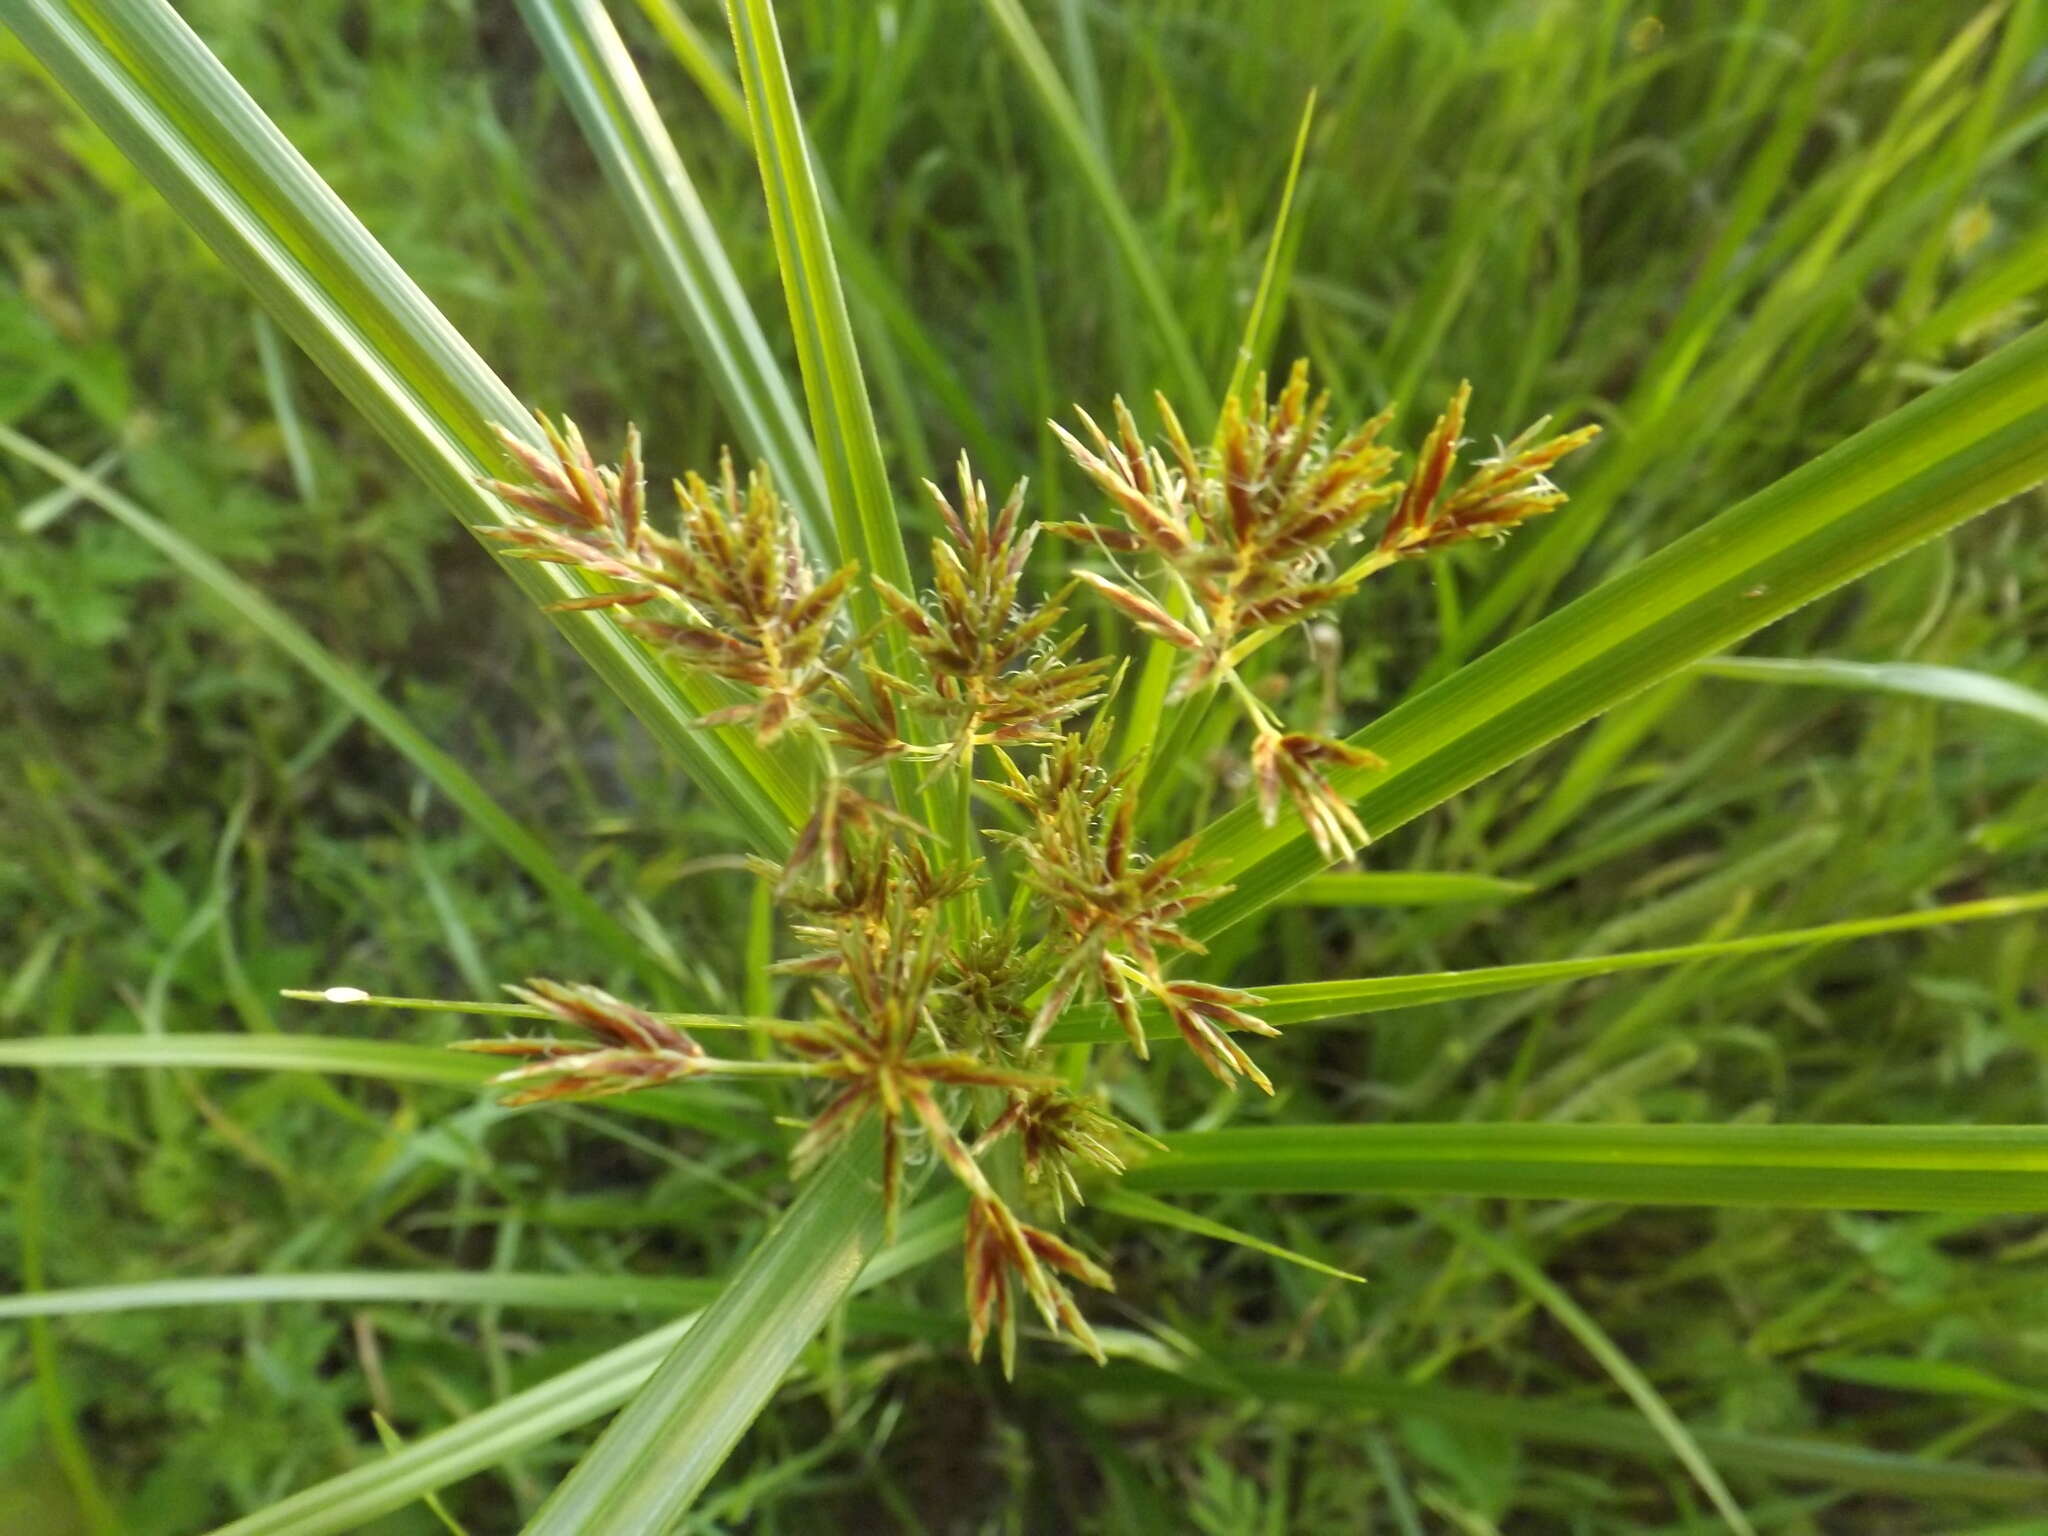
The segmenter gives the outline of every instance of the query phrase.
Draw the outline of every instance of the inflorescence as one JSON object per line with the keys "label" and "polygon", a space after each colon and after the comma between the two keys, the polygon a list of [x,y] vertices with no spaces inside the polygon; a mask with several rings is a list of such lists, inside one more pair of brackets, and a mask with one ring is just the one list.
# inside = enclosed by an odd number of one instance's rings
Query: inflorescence
{"label": "inflorescence", "polygon": [[[1091,1178],[1119,1173],[1137,1131],[1119,1121],[1054,1053],[1048,1031],[1083,994],[1099,998],[1143,1057],[1151,1019],[1163,1020],[1217,1079],[1272,1085],[1236,1037],[1274,1034],[1254,993],[1170,974],[1175,956],[1202,952],[1183,921],[1224,890],[1204,876],[1194,838],[1149,855],[1138,837],[1146,758],[1127,751],[1110,767],[1118,677],[1111,657],[1086,655],[1068,606],[1090,592],[1178,656],[1172,698],[1228,692],[1246,714],[1255,800],[1270,825],[1285,793],[1327,860],[1353,856],[1369,835],[1330,773],[1386,766],[1362,747],[1285,726],[1241,672],[1253,653],[1391,564],[1503,533],[1565,500],[1545,473],[1598,429],[1547,437],[1541,421],[1455,480],[1470,388],[1461,385],[1401,480],[1399,452],[1382,441],[1392,411],[1337,436],[1300,363],[1274,396],[1261,380],[1226,406],[1209,447],[1192,444],[1166,399],[1156,401],[1164,440],[1148,444],[1120,398],[1108,431],[1080,412],[1081,435],[1053,429],[1107,502],[1107,521],[1027,522],[1021,484],[994,510],[963,457],[953,497],[926,483],[939,522],[927,591],[907,593],[869,575],[880,626],[857,631],[847,609],[861,572],[816,564],[766,469],[677,481],[674,533],[650,521],[637,431],[614,467],[597,464],[573,424],[541,421],[545,447],[504,431],[515,477],[489,483],[512,516],[491,534],[509,556],[573,565],[601,590],[562,606],[606,610],[668,663],[724,680],[733,698],[700,723],[745,726],[811,775],[814,809],[781,864],[765,865],[797,951],[778,966],[810,989],[808,1021],[758,1021],[781,1061],[721,1061],[675,1024],[592,987],[532,979],[517,996],[590,1040],[484,1039],[465,1048],[521,1058],[502,1078],[511,1104],[598,1097],[705,1075],[770,1073],[818,1080],[821,1095],[791,1156],[800,1176],[870,1121],[880,1129],[882,1187],[892,1223],[913,1149],[929,1152],[967,1190],[966,1285],[974,1357],[992,1332],[1010,1369],[1021,1288],[1047,1328],[1102,1354],[1065,1281],[1112,1289],[1111,1275],[1065,1240],[1015,1214],[1030,1199],[1060,1219]],[[1035,602],[1024,589],[1039,532],[1080,542],[1102,561]]]}

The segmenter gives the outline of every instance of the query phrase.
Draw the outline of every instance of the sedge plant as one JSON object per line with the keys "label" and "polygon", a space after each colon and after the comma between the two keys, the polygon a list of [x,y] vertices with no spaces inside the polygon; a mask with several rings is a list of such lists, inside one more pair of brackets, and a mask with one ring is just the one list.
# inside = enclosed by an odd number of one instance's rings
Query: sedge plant
{"label": "sedge plant", "polygon": [[[816,1081],[809,1119],[790,1156],[800,1176],[874,1123],[886,1226],[893,1227],[909,1163],[936,1162],[964,1188],[968,1346],[977,1360],[991,1333],[1012,1373],[1021,1301],[1099,1360],[1103,1350],[1065,1282],[1113,1289],[1108,1269],[1052,1228],[1095,1180],[1125,1172],[1122,1149],[1142,1137],[1091,1086],[1085,1060],[1062,1069],[1046,1034],[1077,1000],[1101,1001],[1140,1057],[1149,1054],[1141,1003],[1159,1011],[1211,1075],[1274,1089],[1239,1037],[1276,1035],[1257,993],[1172,974],[1174,958],[1204,949],[1184,924],[1227,888],[1199,858],[1199,826],[1161,848],[1138,834],[1144,755],[1113,761],[1120,670],[1069,609],[1086,592],[1180,655],[1172,696],[1229,695],[1263,823],[1295,815],[1326,862],[1354,858],[1370,835],[1326,774],[1387,767],[1378,753],[1283,721],[1244,670],[1250,655],[1352,594],[1377,570],[1506,533],[1566,500],[1546,473],[1598,430],[1551,435],[1543,419],[1461,469],[1470,385],[1460,386],[1411,459],[1384,440],[1393,409],[1338,432],[1302,361],[1274,391],[1262,374],[1226,401],[1208,447],[1196,448],[1164,394],[1155,398],[1161,434],[1150,443],[1120,396],[1106,428],[1079,410],[1080,434],[1052,427],[1102,499],[1102,518],[1041,525],[1029,517],[1021,481],[997,507],[963,454],[953,492],[922,486],[940,522],[924,589],[909,593],[852,563],[817,562],[766,464],[674,480],[671,516],[651,509],[640,436],[630,428],[617,463],[599,463],[574,423],[540,418],[543,447],[502,429],[508,472],[488,484],[510,513],[488,536],[514,557],[573,568],[598,589],[557,606],[604,613],[667,666],[728,684],[738,696],[698,719],[699,727],[741,725],[800,764],[811,807],[785,860],[757,860],[785,915],[788,954],[775,968],[803,981],[809,1017],[754,1025],[779,1060],[716,1057],[680,1026],[588,984],[532,978],[514,994],[574,1035],[475,1039],[461,1048],[519,1059],[496,1079],[514,1105],[614,1096],[691,1079],[776,1071]],[[1074,541],[1085,561],[1054,591],[1030,591],[1031,554],[1041,532]],[[853,618],[863,584],[874,622]]]}
{"label": "sedge plant", "polygon": [[[1061,430],[1091,497],[1034,526],[1020,494],[994,504],[970,468],[932,502],[940,529],[923,576],[913,575],[834,264],[826,211],[768,0],[731,0],[740,111],[759,161],[809,422],[596,0],[529,0],[521,6],[664,277],[736,433],[774,472],[719,466],[651,506],[637,441],[604,465],[568,426],[535,421],[161,0],[0,0],[0,14],[461,520],[481,533],[721,812],[780,906],[789,1018],[673,1016],[570,977],[528,980],[512,1011],[553,1021],[556,1037],[477,1041],[483,1060],[395,1042],[173,1033],[7,1041],[9,1065],[298,1068],[470,1087],[502,1064],[501,1095],[671,1115],[717,1076],[770,1079],[798,1109],[799,1195],[694,1319],[679,1319],[237,1521],[234,1532],[347,1530],[627,1404],[528,1527],[537,1532],[663,1530],[692,1499],[871,1260],[891,1213],[928,1165],[962,1188],[970,1344],[1012,1358],[1022,1314],[1107,1353],[1069,1287],[1113,1278],[1061,1221],[1079,1196],[1142,1210],[1146,1191],[1458,1196],[1951,1212],[2048,1208],[2041,1132],[2029,1126],[1474,1123],[1293,1125],[1139,1136],[1104,1101],[1089,1044],[1179,1039],[1221,1080],[1269,1085],[1256,1036],[1381,1008],[2040,910],[2039,893],[1689,945],[1468,971],[1230,987],[1189,974],[1204,945],[1293,896],[1364,845],[1800,607],[2035,484],[2048,470],[2048,331],[2025,335],[1751,497],[1685,509],[1696,529],[1471,661],[1461,651],[1550,592],[1603,503],[1514,543],[1508,579],[1440,659],[1440,676],[1350,735],[1293,717],[1269,689],[1287,645],[1380,570],[1504,533],[1560,504],[1547,472],[1586,437],[1536,428],[1473,455],[1463,388],[1406,456],[1383,421],[1337,430],[1303,373],[1202,406],[1185,336],[1161,345],[1177,400],[1148,435],[1121,407]],[[1594,461],[1610,503],[1654,443],[1716,442],[1714,409],[1744,393],[1740,369],[1690,389],[1688,371],[1717,313],[1703,297],[1626,413],[1629,453]],[[1143,294],[1164,296],[1091,134],[1020,6],[987,0]],[[1740,1437],[1694,1435],[1568,1296],[1503,1263],[1631,1397],[1644,1425],[1729,1517],[1727,1492],[1702,1454],[1758,1456]],[[1414,1384],[1205,1360],[1181,1382],[1309,1403],[1462,1402]],[[1244,768],[1244,802],[1198,822],[1156,789],[1164,756],[1195,740]],[[1807,1444],[1797,1465],[1825,1476],[1993,1487],[1985,1468],[1830,1458]],[[1395,383],[1414,386],[1438,334],[1425,306],[1405,329]],[[1842,237],[1831,218],[1792,272],[1817,292]],[[1619,1438],[1559,1412],[1528,1409],[1517,1432]],[[1090,1374],[1099,1390],[1152,1394],[1159,1381],[1119,1367]],[[1760,312],[1789,335],[1808,310],[1793,290]],[[907,1265],[919,1204],[870,1278]],[[1035,586],[1055,538],[1073,558],[1067,579]],[[744,1044],[713,1053],[703,1039],[737,1024]],[[234,1294],[281,1296],[276,1276]],[[1483,1252],[1480,1228],[1444,1226]]]}

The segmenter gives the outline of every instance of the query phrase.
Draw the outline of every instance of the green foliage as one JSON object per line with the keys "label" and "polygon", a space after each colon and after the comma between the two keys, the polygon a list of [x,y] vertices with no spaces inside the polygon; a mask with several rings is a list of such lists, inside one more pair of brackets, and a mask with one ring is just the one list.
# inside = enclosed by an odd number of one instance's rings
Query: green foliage
{"label": "green foliage", "polygon": [[[2039,774],[2048,577],[2033,499],[1832,586],[2039,475],[2037,339],[1955,379],[2020,331],[2040,290],[2039,5],[1461,4],[1290,8],[1284,28],[1199,3],[831,5],[749,5],[737,65],[713,5],[557,3],[357,7],[180,9],[366,228],[258,193],[279,167],[200,134],[247,213],[259,293],[343,295],[278,317],[319,370],[254,321],[246,290],[183,230],[207,193],[167,202],[8,36],[0,45],[0,421],[126,493],[163,551],[21,457],[0,468],[0,1066],[0,1161],[11,1299],[0,1329],[0,1527],[441,1531],[425,1492],[477,1536],[533,1518],[609,1412],[656,1382],[592,1462],[693,1506],[684,1529],[1698,1529],[1702,1463],[1758,1530],[1958,1529],[2042,1504],[2038,1148],[1981,1129],[2038,1121],[2044,958],[2037,910],[1982,899],[2048,887],[2048,795]],[[1181,1051],[1134,1063],[1108,1006],[1068,1010],[1045,1058],[1164,1146],[1128,1193],[1067,1214],[1119,1287],[1091,1316],[1108,1368],[1020,1338],[1014,1389],[965,1367],[958,1198],[915,1194],[854,1303],[834,1311],[882,1226],[866,1153],[790,1183],[787,1127],[817,1100],[764,1073],[515,1113],[493,1103],[454,1006],[316,1011],[277,992],[327,982],[449,999],[535,973],[585,979],[671,1018],[721,1060],[759,1066],[747,1017],[804,1010],[800,983],[757,972],[772,885],[736,855],[783,856],[809,813],[808,762],[759,778],[749,730],[681,732],[664,680],[628,677],[659,752],[433,503],[496,518],[476,486],[521,398],[572,412],[604,443],[641,420],[658,484],[734,444],[773,461],[827,568],[946,536],[940,508],[899,493],[967,448],[1049,522],[1123,526],[1040,427],[1069,400],[1168,386],[1201,453],[1228,376],[1306,352],[1347,423],[1396,402],[1386,441],[1414,445],[1462,378],[1477,380],[1478,454],[1546,409],[1608,430],[1560,476],[1574,500],[1508,544],[1390,568],[1237,663],[1258,705],[1305,737],[1358,741],[1365,867],[1324,876],[1289,803],[1266,826],[1233,688],[1171,697],[1173,648],[1122,684],[1151,722],[1104,752],[1131,768],[1140,846],[1207,824],[1240,889],[1200,911],[1174,980],[1269,998],[1257,1059],[1277,1093],[1231,1096]],[[5,0],[26,38],[76,15],[173,58],[156,6]],[[1758,567],[1709,571],[1703,525],[1749,498]],[[1080,655],[1134,655],[1150,642],[1086,594]],[[918,766],[863,791],[907,807],[967,711],[912,743]],[[190,76],[150,84],[180,134],[222,109]],[[421,290],[350,286],[372,232]],[[746,112],[782,133],[765,202]],[[1062,561],[1040,541],[1021,590],[1057,594]],[[1704,659],[1774,617],[1758,658]],[[936,698],[913,646],[883,668]],[[1288,153],[1314,87],[1298,184]],[[963,807],[929,808],[955,849]]]}

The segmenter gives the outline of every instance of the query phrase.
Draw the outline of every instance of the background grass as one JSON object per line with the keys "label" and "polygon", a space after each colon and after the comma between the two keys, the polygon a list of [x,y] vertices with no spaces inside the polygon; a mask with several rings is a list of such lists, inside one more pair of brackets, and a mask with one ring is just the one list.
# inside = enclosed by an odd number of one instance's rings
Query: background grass
{"label": "background grass", "polygon": [[[1500,551],[1384,578],[1343,613],[1341,655],[1290,659],[1274,681],[1349,730],[1432,674],[1777,477],[2014,332],[2041,282],[2043,25],[2037,7],[1449,2],[1261,9],[1195,2],[782,7],[897,485],[970,445],[991,482],[1031,473],[1046,516],[1081,494],[1036,427],[1068,402],[1229,370],[1304,96],[1319,90],[1273,357],[1309,351],[1349,409],[1402,400],[1409,432],[1465,376],[1482,436],[1550,408],[1610,425],[1569,517]],[[645,1331],[643,1280],[726,1274],[786,1193],[774,1127],[746,1100],[702,1095],[696,1128],[499,1112],[454,1089],[276,1075],[8,1075],[0,1134],[10,1290],[289,1270],[447,1271],[445,1297],[123,1310],[0,1331],[0,1529],[191,1532],[380,1454],[371,1412],[416,1436]],[[1367,1288],[1105,1213],[1081,1221],[1121,1278],[1099,1314],[1137,1358],[1095,1378],[1038,1349],[1014,1393],[964,1366],[958,1330],[902,1326],[958,1306],[950,1263],[906,1275],[819,1345],[692,1518],[699,1528],[1675,1531],[1708,1518],[1680,1466],[1607,1431],[1626,1401],[1543,1295],[1417,1203],[1243,1194],[1191,1202],[1203,1215],[1371,1277]],[[338,981],[423,996],[479,995],[532,970],[642,985],[379,737],[124,528],[10,461],[0,531],[0,1028],[17,1035],[286,1029],[434,1042],[463,1032],[449,1016],[313,1013],[276,990]],[[0,421],[106,476],[368,674],[618,914],[667,936],[675,1004],[758,1007],[751,887],[726,829],[325,384],[256,323],[246,297],[9,42],[0,42]],[[1224,934],[1214,972],[1257,983],[1530,961],[1802,925],[2048,885],[2048,736],[2028,717],[1871,689],[1790,687],[1746,675],[1670,683],[1387,840],[1369,865],[1510,878],[1450,905],[1298,908]],[[2025,918],[1390,1013],[1272,1048],[1276,1103],[1239,1105],[1174,1056],[1116,1079],[1125,1112],[1150,1127],[1379,1120],[2026,1122],[2041,1116],[2048,935]],[[510,5],[215,4],[186,11],[233,71],[516,390],[606,436],[639,419],[662,472],[707,461],[726,433],[658,286]],[[1693,1426],[2021,1468],[2047,1467],[2042,1234],[2038,1221],[1493,1202],[1474,1214],[1563,1288]],[[2048,692],[2048,542],[2029,498],[1764,633],[1757,654],[1959,666]],[[752,155],[672,50],[667,3],[614,9],[761,314],[781,305]],[[1705,1444],[1760,1529],[1933,1531],[1997,1518],[1972,1492],[1799,1468]],[[572,1433],[449,1490],[446,1508],[476,1532],[512,1530],[586,1441]],[[586,1310],[466,1295],[455,1282],[483,1270],[582,1277]],[[1198,744],[1155,783],[1169,810],[1234,791]],[[1072,102],[1051,113],[1005,16],[1021,8]],[[440,1529],[423,1507],[370,1528]],[[721,18],[681,3],[715,46]]]}

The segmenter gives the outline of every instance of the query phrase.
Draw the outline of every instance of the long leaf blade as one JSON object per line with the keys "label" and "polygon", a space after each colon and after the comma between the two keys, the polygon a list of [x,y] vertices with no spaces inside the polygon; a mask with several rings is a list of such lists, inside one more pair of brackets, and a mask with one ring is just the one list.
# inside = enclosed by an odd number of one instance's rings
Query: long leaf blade
{"label": "long leaf blade", "polygon": [[345,1271],[217,1276],[76,1287],[0,1298],[0,1319],[82,1316],[153,1309],[308,1302],[359,1304],[403,1303],[667,1312],[703,1305],[715,1297],[719,1282],[633,1275],[442,1271]]}
{"label": "long leaf blade", "polygon": [[[2048,910],[2048,892],[2036,892],[1884,916],[1685,945],[1455,971],[1259,987],[1260,1015],[1275,1026],[1325,1023],[1374,1013],[1649,969],[1792,950],[1966,922],[2008,918]],[[1122,1030],[1103,1005],[1090,1005],[1071,1009],[1048,1035],[1055,1041],[1107,1041],[1122,1038]],[[1149,1037],[1170,1038],[1175,1032],[1161,1009],[1141,1006],[1141,1019]]]}
{"label": "long leaf blade", "polygon": [[[481,1089],[503,1065],[477,1056],[399,1042],[326,1036],[195,1033],[56,1035],[0,1041],[0,1067],[64,1070],[118,1068],[306,1072],[472,1090]],[[709,1084],[691,1084],[687,1089],[647,1091],[607,1101],[618,1112],[702,1129],[719,1136],[740,1140],[759,1140],[759,1117],[749,1123],[745,1101]]]}
{"label": "long leaf blade", "polygon": [[1705,676],[1761,683],[1879,692],[1994,710],[2048,729],[2048,696],[2002,677],[1965,668],[1910,662],[1860,662],[1828,658],[1782,658],[1744,655],[1709,658],[1693,668]]}
{"label": "long leaf blade", "polygon": [[1953,1127],[1939,1126],[1603,1125],[1535,1123],[1266,1127],[1174,1135],[1126,1176],[1131,1187],[1151,1191],[1466,1195],[1684,1205],[1751,1205],[1853,1210],[2030,1212],[2048,1209],[2048,1128],[2029,1126]]}
{"label": "long leaf blade", "polygon": [[716,1471],[796,1358],[852,1285],[880,1240],[883,1216],[870,1171],[880,1144],[873,1125],[855,1135],[847,1153],[811,1177],[773,1231],[757,1245],[717,1299],[527,1526],[528,1536],[603,1536],[666,1530]]}
{"label": "long leaf blade", "polygon": [[1513,901],[1533,894],[1537,887],[1528,882],[1481,874],[1427,871],[1348,871],[1314,876],[1282,897],[1283,905],[1339,908],[1358,907],[1422,907]]}
{"label": "long leaf blade", "polygon": [[[728,8],[807,400],[842,551],[902,591],[916,590],[888,482],[884,458],[827,229],[825,214],[773,13],[767,0],[731,0]],[[871,590],[859,586],[856,606],[863,623],[872,622],[881,610]],[[897,670],[909,676],[901,636],[893,629],[884,632]]]}
{"label": "long leaf blade", "polygon": [[1731,1530],[1742,1536],[1754,1536],[1754,1528],[1688,1427],[1682,1423],[1642,1371],[1578,1303],[1525,1256],[1461,1216],[1446,1212],[1431,1212],[1431,1218],[1480,1251],[1511,1276],[1593,1355],[1635,1405],[1639,1413],[1695,1480]]}
{"label": "long leaf blade", "polygon": [[769,464],[785,494],[803,515],[819,549],[836,547],[822,472],[807,424],[707,210],[612,20],[598,0],[521,0],[521,11],[640,243],[651,270],[668,296],[707,371],[707,377],[748,449]]}

